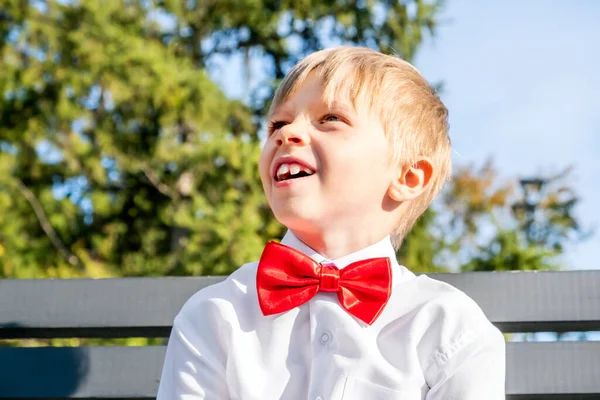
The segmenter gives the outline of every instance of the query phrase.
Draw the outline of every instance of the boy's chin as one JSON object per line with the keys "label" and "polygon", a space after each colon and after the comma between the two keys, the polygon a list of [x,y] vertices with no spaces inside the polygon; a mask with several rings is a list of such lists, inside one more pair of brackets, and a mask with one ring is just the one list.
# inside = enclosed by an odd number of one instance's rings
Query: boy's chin
{"label": "boy's chin", "polygon": [[292,230],[306,230],[307,228],[318,224],[321,219],[314,210],[304,209],[297,210],[295,209],[286,208],[281,210],[273,210],[275,218],[283,225]]}

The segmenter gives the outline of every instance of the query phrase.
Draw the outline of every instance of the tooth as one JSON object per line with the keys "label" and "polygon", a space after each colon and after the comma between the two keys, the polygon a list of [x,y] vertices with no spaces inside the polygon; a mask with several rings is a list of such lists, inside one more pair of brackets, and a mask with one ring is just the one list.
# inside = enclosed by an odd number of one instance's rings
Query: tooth
{"label": "tooth", "polygon": [[303,167],[303,171],[309,174],[312,174],[313,172],[310,168],[306,167]]}
{"label": "tooth", "polygon": [[292,164],[290,167],[290,173],[291,175],[295,175],[299,173],[301,169],[299,165],[297,164]]}
{"label": "tooth", "polygon": [[279,178],[283,175],[289,172],[289,165],[287,164],[283,164],[278,168],[277,173],[277,177]]}

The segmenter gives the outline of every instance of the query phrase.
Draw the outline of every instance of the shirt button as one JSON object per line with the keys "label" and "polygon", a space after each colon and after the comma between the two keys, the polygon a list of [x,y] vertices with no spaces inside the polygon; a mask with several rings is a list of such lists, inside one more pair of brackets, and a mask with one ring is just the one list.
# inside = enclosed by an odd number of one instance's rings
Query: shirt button
{"label": "shirt button", "polygon": [[[330,335],[326,332],[321,335],[320,340],[322,344],[326,344],[330,339]],[[322,398],[318,397],[318,398],[314,400],[322,400]]]}

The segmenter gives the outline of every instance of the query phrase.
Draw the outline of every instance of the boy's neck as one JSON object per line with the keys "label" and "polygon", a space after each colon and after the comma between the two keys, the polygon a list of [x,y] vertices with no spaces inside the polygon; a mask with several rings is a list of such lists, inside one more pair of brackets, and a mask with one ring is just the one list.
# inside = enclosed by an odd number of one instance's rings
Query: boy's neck
{"label": "boy's neck", "polygon": [[327,232],[313,233],[295,230],[290,229],[296,237],[324,257],[331,260],[334,260],[359,251],[381,241],[388,235],[382,234],[377,235],[371,232],[354,232],[348,236],[347,231],[343,232]]}

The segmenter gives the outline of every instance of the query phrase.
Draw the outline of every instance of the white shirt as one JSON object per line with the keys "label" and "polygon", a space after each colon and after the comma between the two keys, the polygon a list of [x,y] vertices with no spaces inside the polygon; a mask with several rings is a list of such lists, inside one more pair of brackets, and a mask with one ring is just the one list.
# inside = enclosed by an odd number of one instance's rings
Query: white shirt
{"label": "white shirt", "polygon": [[[384,310],[371,327],[349,314],[340,307],[335,293],[320,293],[303,305],[281,314],[263,316],[258,305],[255,280],[258,262],[245,264],[224,281],[201,290],[189,299],[175,319],[168,346],[157,400],[235,399],[244,400],[304,399],[325,400],[504,400],[505,358],[505,343],[502,334],[490,323],[476,303],[456,288],[423,275],[418,277],[398,263],[389,238],[352,254],[332,261],[341,269],[357,260],[376,257],[389,257],[392,262],[392,294]],[[317,262],[328,261],[288,232],[281,242],[306,254]]]}

